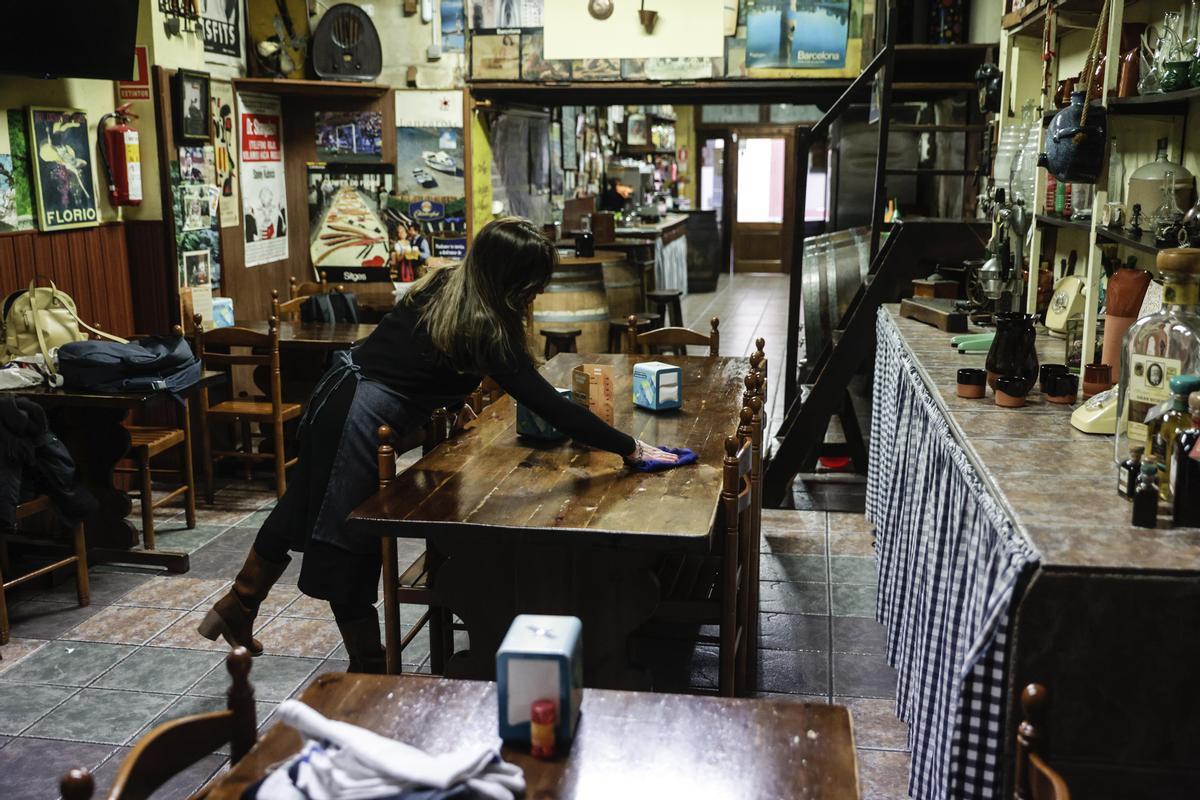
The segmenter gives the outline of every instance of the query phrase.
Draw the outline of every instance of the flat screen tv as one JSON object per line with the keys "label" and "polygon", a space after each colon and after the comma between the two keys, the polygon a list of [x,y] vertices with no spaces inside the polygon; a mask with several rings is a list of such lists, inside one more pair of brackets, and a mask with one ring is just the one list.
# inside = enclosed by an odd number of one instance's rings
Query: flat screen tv
{"label": "flat screen tv", "polygon": [[0,74],[56,78],[90,78],[114,80],[128,80],[134,77],[134,53],[138,19],[139,0],[56,0],[49,2],[34,0],[18,0],[4,4],[3,19],[0,23]]}

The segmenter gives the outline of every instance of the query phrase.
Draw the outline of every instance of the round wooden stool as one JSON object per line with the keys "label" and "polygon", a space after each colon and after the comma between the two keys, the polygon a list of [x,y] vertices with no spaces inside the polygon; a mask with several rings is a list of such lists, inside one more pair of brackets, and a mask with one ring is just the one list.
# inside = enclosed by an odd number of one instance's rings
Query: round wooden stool
{"label": "round wooden stool", "polygon": [[653,305],[669,326],[676,327],[684,327],[681,305],[682,291],[677,289],[650,290],[646,294],[647,302]]}
{"label": "round wooden stool", "polygon": [[577,353],[577,338],[583,332],[579,329],[541,329],[540,333],[545,339],[544,357],[548,360],[560,352]]}
{"label": "round wooden stool", "polygon": [[[627,317],[625,318],[610,318],[609,325],[609,332],[608,353],[622,353],[625,349],[624,344],[629,326]],[[637,329],[639,333],[660,327],[661,323],[661,315],[653,312],[637,313],[638,323]]]}

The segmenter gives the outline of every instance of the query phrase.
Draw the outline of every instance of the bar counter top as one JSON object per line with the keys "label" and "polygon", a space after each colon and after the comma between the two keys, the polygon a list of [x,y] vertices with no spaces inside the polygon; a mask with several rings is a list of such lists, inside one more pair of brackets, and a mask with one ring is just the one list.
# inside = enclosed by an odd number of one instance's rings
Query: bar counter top
{"label": "bar counter top", "polygon": [[[985,354],[960,355],[949,343],[952,335],[920,322],[899,317],[899,305],[887,305],[888,319],[894,324],[932,396],[976,470],[1016,527],[1037,550],[1042,569],[1099,570],[1105,572],[1200,573],[1200,528],[1171,528],[1169,506],[1160,502],[1159,528],[1147,529],[1131,526],[1132,505],[1117,494],[1113,436],[1086,435],[1073,428],[1069,420],[1075,407],[1048,403],[1035,387],[1023,409],[1005,409],[994,405],[991,389],[985,399],[970,400],[957,397],[956,377],[959,367],[984,367]],[[1038,330],[1039,363],[1063,363],[1064,342]],[[985,332],[972,326],[971,332]]]}
{"label": "bar counter top", "polygon": [[677,213],[668,213],[661,216],[660,220],[655,223],[645,223],[634,225],[618,225],[615,232],[619,236],[632,236],[661,235],[669,229],[686,222],[688,215]]}

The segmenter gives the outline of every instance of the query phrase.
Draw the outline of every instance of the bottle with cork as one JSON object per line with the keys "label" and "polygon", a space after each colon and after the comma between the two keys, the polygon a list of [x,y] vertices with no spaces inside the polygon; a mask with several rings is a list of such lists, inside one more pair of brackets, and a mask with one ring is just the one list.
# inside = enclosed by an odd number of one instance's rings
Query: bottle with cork
{"label": "bottle with cork", "polygon": [[1176,435],[1179,429],[1186,426],[1190,419],[1188,412],[1188,399],[1191,393],[1200,391],[1200,375],[1178,375],[1169,379],[1170,402],[1164,406],[1156,408],[1154,413],[1147,421],[1148,437],[1147,446],[1151,459],[1157,463],[1159,471],[1160,497],[1163,501],[1170,502],[1172,498],[1172,487],[1168,475],[1174,449]]}
{"label": "bottle with cork", "polygon": [[1137,527],[1152,528],[1157,527],[1157,518],[1159,497],[1158,476],[1157,465],[1150,460],[1142,464],[1141,472],[1133,499],[1132,524]]}
{"label": "bottle with cork", "polygon": [[1174,525],[1186,527],[1200,527],[1200,390],[1190,394],[1188,403],[1191,420],[1190,425],[1177,433],[1169,477],[1173,490],[1172,512]]}

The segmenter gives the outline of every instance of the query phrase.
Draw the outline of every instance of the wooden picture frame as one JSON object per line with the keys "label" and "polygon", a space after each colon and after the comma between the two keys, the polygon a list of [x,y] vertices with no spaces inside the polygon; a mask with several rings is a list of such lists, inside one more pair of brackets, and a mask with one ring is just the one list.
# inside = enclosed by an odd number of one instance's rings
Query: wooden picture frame
{"label": "wooden picture frame", "polygon": [[183,69],[179,69],[172,78],[172,96],[174,128],[174,137],[177,142],[211,142],[210,73]]}
{"label": "wooden picture frame", "polygon": [[27,108],[28,142],[33,181],[33,198],[38,229],[47,232],[95,226],[99,225],[98,192],[92,165],[94,159],[90,141],[90,128],[84,111],[72,108],[31,106]]}

